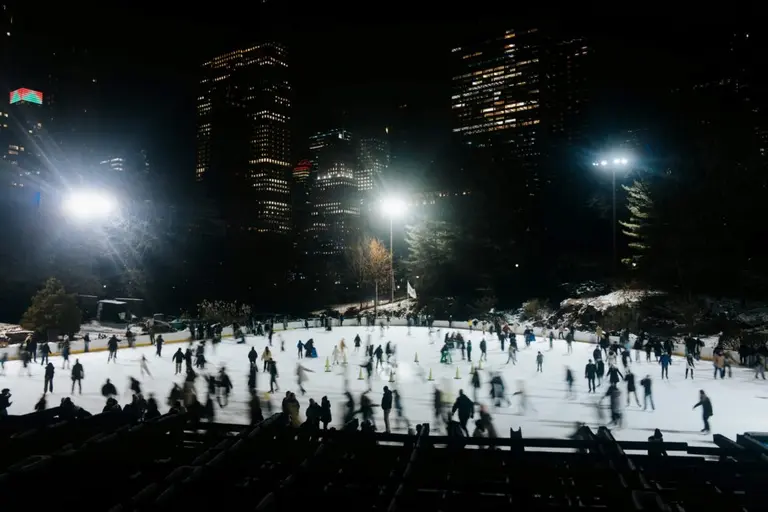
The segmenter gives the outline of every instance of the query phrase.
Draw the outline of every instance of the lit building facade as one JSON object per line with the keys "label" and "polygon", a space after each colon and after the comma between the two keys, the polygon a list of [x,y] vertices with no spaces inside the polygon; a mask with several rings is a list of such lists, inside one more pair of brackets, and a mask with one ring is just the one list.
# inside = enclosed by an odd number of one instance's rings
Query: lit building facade
{"label": "lit building facade", "polygon": [[313,243],[313,250],[316,254],[329,255],[340,254],[347,248],[351,237],[357,231],[360,212],[360,207],[356,167],[357,161],[352,135],[345,130],[332,130],[327,132],[319,133],[310,138],[310,151],[314,176],[310,194],[311,212],[309,224],[307,230]]}
{"label": "lit building facade", "polygon": [[384,175],[390,164],[390,153],[389,142],[384,138],[361,138],[357,146],[358,154],[357,183],[358,191],[365,195],[371,195],[379,186]]}
{"label": "lit building facade", "polygon": [[524,32],[506,31],[502,36],[452,50],[458,64],[458,72],[453,78],[452,107],[455,119],[454,133],[458,134],[462,142],[476,147],[505,146],[510,156],[525,162],[530,162],[538,156],[538,147],[536,143],[541,121],[541,89],[542,69],[540,59],[540,35],[538,30],[532,29]]}
{"label": "lit building facade", "polygon": [[242,200],[247,206],[234,213],[241,216],[236,223],[244,230],[269,233],[288,233],[291,229],[291,88],[288,78],[287,52],[283,46],[275,43],[265,43],[245,49],[233,51],[216,57],[202,65],[203,75],[197,105],[197,160],[195,173],[197,181],[208,184],[222,196],[231,195]]}
{"label": "lit building facade", "polygon": [[590,99],[591,50],[586,40],[580,37],[565,37],[534,28],[524,30],[508,30],[496,37],[453,49],[456,69],[453,79],[452,109],[455,121],[453,131],[463,144],[490,153],[495,162],[510,170],[511,187],[529,197],[535,196],[555,178],[542,172],[542,160],[559,154],[583,142],[587,125],[585,112]]}
{"label": "lit building facade", "polygon": [[43,96],[42,92],[25,88],[21,88],[10,92],[7,106],[1,109],[0,130],[0,137],[2,141],[2,159],[7,165],[4,170],[6,184],[16,187],[35,187],[39,189],[43,179],[47,176],[46,170],[45,159],[42,154],[44,129],[43,125],[44,113]]}
{"label": "lit building facade", "polygon": [[312,160],[305,160],[298,161],[298,164],[294,167],[293,172],[293,179],[295,183],[299,183],[303,184],[308,182],[312,168]]}

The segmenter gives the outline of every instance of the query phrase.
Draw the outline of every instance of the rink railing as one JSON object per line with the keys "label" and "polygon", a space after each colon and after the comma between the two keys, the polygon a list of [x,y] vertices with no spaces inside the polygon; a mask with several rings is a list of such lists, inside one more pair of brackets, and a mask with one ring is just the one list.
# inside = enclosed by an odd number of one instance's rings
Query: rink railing
{"label": "rink railing", "polygon": [[[445,332],[452,331],[470,331],[468,321],[460,321],[434,320],[433,329],[440,329]],[[186,343],[194,340],[186,328],[184,331],[162,334],[165,344]],[[596,333],[576,331],[574,335],[574,341],[582,343],[596,343]],[[285,323],[288,329],[284,329],[281,322],[274,325],[276,333],[286,330],[295,330],[304,329],[304,320]],[[101,352],[107,350],[107,339],[92,339],[89,345],[89,352]],[[83,339],[78,339],[70,343],[71,355],[85,353]],[[18,359],[18,345],[13,345],[0,348],[0,354],[7,352],[10,360]],[[490,334],[487,329],[483,332],[481,325],[472,328],[470,336],[486,337],[490,339],[495,338],[495,334]],[[352,318],[344,321],[343,327],[358,327],[362,329],[375,329],[379,327],[366,326],[364,321],[358,326],[356,318]],[[149,335],[136,335],[134,345],[138,347],[151,345]],[[547,336],[551,329],[537,327],[533,327],[534,334],[541,340]],[[713,348],[707,346],[701,350],[701,359],[711,360]],[[674,343],[674,355],[682,356],[686,353],[683,343]],[[408,326],[405,318],[391,318],[389,325],[394,326]],[[320,319],[314,318],[310,319],[310,329],[322,329]],[[221,338],[233,338],[233,331],[231,327],[224,327]],[[58,344],[50,341],[51,356],[59,355]],[[525,325],[509,326],[519,335],[523,333]],[[118,336],[121,342],[119,349],[128,348],[124,336]],[[339,319],[331,319],[333,327],[339,327]],[[732,357],[738,360],[738,353],[730,351]],[[423,326],[414,326],[413,329],[428,329]],[[618,342],[618,337],[613,336],[610,340]]]}
{"label": "rink railing", "polygon": [[[299,510],[325,497],[331,506],[360,507],[360,499],[376,510],[448,510],[480,499],[476,506],[516,502],[523,509],[552,508],[552,499],[563,509],[567,503],[612,510],[648,510],[643,503],[675,503],[688,510],[760,510],[768,464],[765,446],[748,433],[735,441],[716,435],[712,437],[716,447],[695,447],[685,443],[617,442],[608,429],[579,428],[574,439],[523,438],[519,431],[500,439],[433,436],[428,424],[417,426],[415,434],[384,434],[354,430],[356,422],[331,431],[287,427],[287,417],[280,412],[253,426],[192,422],[188,415],[167,415],[146,423],[130,424],[118,413],[55,423],[55,409],[43,415],[20,417],[0,425],[4,435],[0,439],[0,487],[14,490],[4,495],[4,510],[22,510],[44,481],[46,495],[55,497],[59,508],[70,506],[85,510],[137,510],[229,508],[258,503],[257,510]],[[71,492],[87,478],[88,492]],[[9,461],[26,451],[26,458]]]}

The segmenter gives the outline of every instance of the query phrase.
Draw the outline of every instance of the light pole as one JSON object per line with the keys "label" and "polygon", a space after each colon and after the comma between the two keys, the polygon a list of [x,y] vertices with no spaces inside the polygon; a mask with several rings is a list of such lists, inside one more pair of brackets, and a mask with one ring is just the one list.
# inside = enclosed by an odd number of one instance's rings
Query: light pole
{"label": "light pole", "polygon": [[400,199],[394,198],[390,198],[382,201],[382,212],[389,217],[390,225],[390,276],[391,298],[390,303],[394,302],[395,287],[393,249],[393,221],[396,216],[400,216],[406,211],[406,203]]}
{"label": "light pole", "polygon": [[612,266],[614,275],[616,274],[617,254],[617,221],[616,198],[616,173],[617,169],[626,168],[629,162],[629,160],[625,157],[621,157],[610,160],[603,159],[598,162],[593,162],[593,166],[604,168],[606,168],[611,171],[612,177]]}

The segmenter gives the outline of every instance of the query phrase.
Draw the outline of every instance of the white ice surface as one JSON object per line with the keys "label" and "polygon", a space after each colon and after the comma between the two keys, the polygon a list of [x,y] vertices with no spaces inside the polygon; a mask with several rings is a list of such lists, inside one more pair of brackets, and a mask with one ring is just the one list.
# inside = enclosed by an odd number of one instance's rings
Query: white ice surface
{"label": "white ice surface", "polygon": [[[625,428],[613,430],[619,440],[646,440],[656,427],[661,429],[667,441],[710,443],[711,436],[702,435],[701,409],[692,410],[701,388],[711,397],[715,414],[711,421],[713,431],[734,439],[737,433],[766,429],[768,382],[755,380],[750,370],[733,368],[733,379],[713,380],[711,363],[702,361],[698,367],[695,381],[684,380],[684,360],[675,356],[668,381],[659,380],[660,368],[656,363],[644,363],[634,364],[640,401],[643,393],[638,381],[648,373],[653,379],[656,410],[644,412],[634,404],[625,410]],[[529,437],[566,437],[572,433],[576,422],[583,422],[595,428],[600,425],[594,404],[606,387],[598,388],[598,395],[587,394],[584,367],[594,348],[590,343],[573,343],[573,355],[566,355],[565,342],[556,340],[553,351],[548,351],[548,342],[541,339],[527,349],[521,348],[517,366],[505,365],[507,356],[494,336],[486,335],[490,360],[482,366],[479,402],[488,404],[488,370],[501,370],[509,394],[516,390],[519,380],[524,380],[530,403],[537,411],[518,416],[516,396],[512,400],[514,405],[491,411],[500,435],[507,436],[510,428],[522,427],[523,435]],[[273,353],[278,364],[280,392],[272,397],[276,411],[286,390],[297,391],[295,377],[297,341],[314,338],[320,358],[304,359],[302,364],[316,373],[308,373],[307,395],[300,398],[302,418],[310,396],[318,401],[326,394],[333,405],[334,425],[340,421],[344,371],[348,373],[351,389],[356,399],[365,388],[365,381],[357,380],[361,355],[353,352],[353,339],[358,332],[365,345],[366,327],[339,327],[328,333],[319,329],[292,330],[274,335]],[[427,328],[413,328],[409,336],[407,327],[390,327],[382,339],[378,328],[369,332],[374,344],[395,342],[398,352],[397,384],[388,384],[389,371],[382,372],[374,380],[372,398],[379,403],[383,385],[396,386],[403,398],[404,412],[411,422],[432,422],[432,391],[435,384],[448,384],[453,397],[460,387],[471,396],[469,377],[470,364],[462,360],[459,351],[454,351],[454,365],[439,365],[439,350],[445,330],[430,344]],[[107,352],[73,355],[85,366],[84,395],[74,397],[74,402],[92,413],[100,412],[104,404],[99,388],[110,377],[121,393],[121,405],[128,399],[128,376],[140,377],[138,360],[143,352],[149,360],[153,378],[143,378],[144,394],[155,393],[163,411],[168,410],[165,401],[173,381],[182,382],[181,376],[175,376],[171,357],[178,347],[186,348],[187,343],[165,345],[162,358],[155,358],[154,347],[120,348],[116,364],[106,362]],[[259,391],[268,390],[268,377],[262,371],[261,354],[268,341],[262,337],[248,337],[246,345],[237,345],[233,339],[225,339],[214,354],[207,344],[208,371],[215,371],[224,364],[235,386],[229,407],[215,410],[217,422],[247,423],[247,352],[253,344],[259,353]],[[43,390],[43,368],[38,364],[31,365],[32,377],[22,373],[20,361],[9,361],[0,380],[0,388],[10,388],[13,395],[9,414],[30,413]],[[56,367],[53,394],[49,395],[49,408],[70,394],[70,371],[61,369],[62,359],[57,356],[50,359]],[[349,367],[336,366],[327,374],[324,369],[326,357],[341,338],[346,338]],[[565,366],[574,370],[576,399],[565,399]],[[478,359],[481,333],[463,332],[474,344],[473,361]],[[535,373],[535,356],[539,349],[544,355],[544,373]],[[198,397],[205,397],[204,382],[197,380]],[[279,335],[284,336],[286,352],[279,352]],[[381,411],[377,409],[378,428],[382,428]],[[430,383],[425,380],[431,369],[435,380]],[[524,347],[522,336],[518,336],[518,346]],[[454,380],[458,367],[461,379]],[[621,384],[623,402],[626,388]],[[413,362],[418,352],[419,364]]]}

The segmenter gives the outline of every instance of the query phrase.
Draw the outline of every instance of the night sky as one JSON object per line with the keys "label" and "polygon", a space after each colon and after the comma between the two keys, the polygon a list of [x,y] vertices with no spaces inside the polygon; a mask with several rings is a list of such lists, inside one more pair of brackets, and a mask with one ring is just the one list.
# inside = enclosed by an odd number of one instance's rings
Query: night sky
{"label": "night sky", "polygon": [[[86,45],[96,54],[103,85],[103,110],[113,135],[149,149],[156,172],[182,179],[192,179],[194,163],[195,98],[200,62],[217,53],[276,35],[289,46],[295,92],[295,159],[305,157],[306,139],[313,131],[341,126],[362,134],[380,130],[395,121],[397,105],[409,105],[413,142],[425,162],[437,158],[450,142],[450,49],[476,34],[503,27],[533,24],[542,19],[551,22],[566,18],[562,12],[522,13],[514,17],[497,11],[470,21],[415,14],[402,22],[403,12],[393,8],[374,17],[308,12],[271,15],[266,5],[249,6],[249,10],[179,9],[105,5],[85,11],[54,5],[38,11],[27,4],[21,20],[27,31],[53,45],[73,44]],[[672,76],[679,53],[671,44],[683,50],[688,44],[678,22],[636,17],[631,24],[582,12],[583,24],[570,17],[571,25],[582,26],[598,38],[616,41],[605,56],[607,78],[619,100],[631,105],[638,90],[666,87],[664,73]]]}

